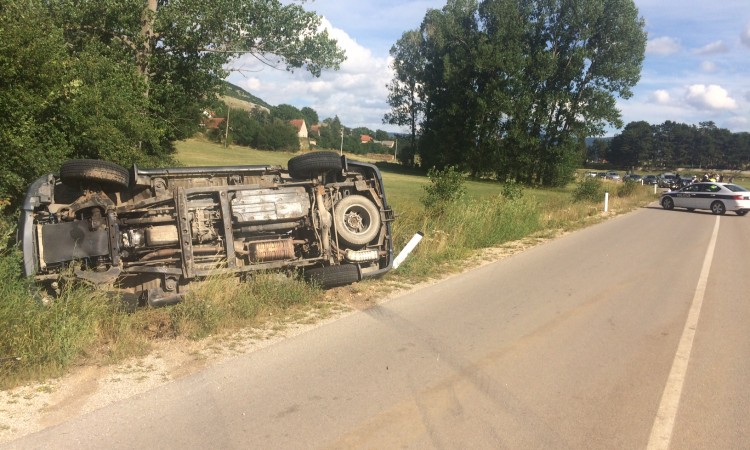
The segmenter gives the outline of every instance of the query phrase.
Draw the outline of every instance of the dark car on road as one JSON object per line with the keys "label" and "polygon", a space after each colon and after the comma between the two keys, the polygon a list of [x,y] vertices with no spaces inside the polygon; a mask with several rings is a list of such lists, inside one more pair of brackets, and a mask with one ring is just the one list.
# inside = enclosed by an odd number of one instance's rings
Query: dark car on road
{"label": "dark car on road", "polygon": [[658,183],[658,178],[656,175],[650,174],[652,175],[645,175],[643,178],[643,184],[646,185],[657,185]]}
{"label": "dark car on road", "polygon": [[623,181],[628,182],[633,182],[638,183],[640,184],[644,178],[640,175],[636,174],[628,174],[623,177]]}
{"label": "dark car on road", "polygon": [[29,186],[19,223],[19,242],[23,252],[24,274],[51,288],[65,272],[94,284],[112,284],[125,293],[134,295],[141,304],[155,305],[178,302],[192,281],[217,273],[246,274],[258,271],[279,270],[298,272],[326,287],[343,285],[386,273],[392,265],[391,221],[395,218],[386,198],[379,169],[374,165],[350,160],[331,152],[314,152],[290,158],[287,169],[273,165],[161,168],[128,170],[110,162],[95,160],[74,160],[63,163],[58,174],[43,175]]}

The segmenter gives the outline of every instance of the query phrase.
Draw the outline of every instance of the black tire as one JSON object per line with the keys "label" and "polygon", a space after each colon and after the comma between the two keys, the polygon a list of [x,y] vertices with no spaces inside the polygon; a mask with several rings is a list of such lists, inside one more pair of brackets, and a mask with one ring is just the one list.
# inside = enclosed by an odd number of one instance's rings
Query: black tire
{"label": "black tire", "polygon": [[305,179],[314,178],[320,175],[326,174],[333,171],[341,171],[343,167],[342,158],[334,152],[314,152],[293,157],[288,162],[288,170],[291,177],[297,179]]}
{"label": "black tire", "polygon": [[81,184],[99,184],[106,188],[111,188],[117,190],[127,189],[129,187],[130,175],[127,169],[119,165],[110,162],[97,160],[79,159],[81,160],[71,160],[63,163],[60,169],[60,179],[64,184],[75,187]]}
{"label": "black tire", "polygon": [[352,246],[360,246],[368,243],[379,235],[381,224],[381,220],[380,213],[376,205],[369,199],[360,195],[350,195],[340,200],[334,207],[334,215],[333,219],[335,228],[340,240]]}
{"label": "black tire", "polygon": [[722,201],[714,201],[711,205],[711,212],[716,215],[724,215],[726,211],[726,209]]}
{"label": "black tire", "polygon": [[748,212],[748,210],[738,210],[734,212],[739,216],[745,216]]}
{"label": "black tire", "polygon": [[361,277],[359,267],[354,264],[342,264],[344,265],[322,267],[305,270],[304,275],[307,281],[318,285],[325,289],[351,284],[355,282],[360,281]]}
{"label": "black tire", "polygon": [[674,207],[674,202],[672,198],[670,197],[664,197],[661,202],[663,208],[667,210],[672,210]]}

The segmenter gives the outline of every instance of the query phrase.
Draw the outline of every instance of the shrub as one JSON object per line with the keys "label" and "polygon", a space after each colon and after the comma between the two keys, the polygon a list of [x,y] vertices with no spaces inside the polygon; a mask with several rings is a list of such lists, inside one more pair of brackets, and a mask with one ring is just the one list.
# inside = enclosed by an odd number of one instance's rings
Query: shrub
{"label": "shrub", "polygon": [[640,184],[630,180],[625,182],[618,186],[616,194],[619,197],[631,197],[635,195]]}
{"label": "shrub", "polygon": [[454,203],[465,196],[466,192],[464,176],[453,166],[449,166],[443,170],[439,170],[433,167],[428,172],[428,176],[430,180],[430,184],[423,187],[425,193],[421,199],[422,204],[429,210],[440,212],[444,211],[445,207],[452,203]]}
{"label": "shrub", "polygon": [[501,193],[503,197],[509,200],[520,200],[523,196],[523,185],[522,185],[513,179],[508,179],[503,186]]}
{"label": "shrub", "polygon": [[598,202],[604,197],[604,190],[602,181],[597,178],[592,178],[588,177],[579,182],[573,193],[573,198],[574,202]]}

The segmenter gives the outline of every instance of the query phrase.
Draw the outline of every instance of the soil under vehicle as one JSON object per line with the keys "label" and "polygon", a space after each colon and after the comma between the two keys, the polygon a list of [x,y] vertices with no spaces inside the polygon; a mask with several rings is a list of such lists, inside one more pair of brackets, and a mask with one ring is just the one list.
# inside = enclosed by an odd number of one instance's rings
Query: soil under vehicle
{"label": "soil under vehicle", "polygon": [[391,268],[393,257],[391,226],[394,216],[386,200],[379,168],[329,152],[314,152],[290,158],[287,169],[272,165],[261,165],[143,169],[134,166],[130,171],[113,163],[95,160],[71,160],[62,165],[59,174],[44,175],[30,185],[19,220],[19,242],[24,254],[24,274],[54,290],[62,273],[73,273],[76,278],[99,284],[107,283],[136,298],[140,304],[160,305],[178,302],[192,281],[217,273],[245,274],[261,270],[299,270],[325,287],[340,286],[385,273]]}

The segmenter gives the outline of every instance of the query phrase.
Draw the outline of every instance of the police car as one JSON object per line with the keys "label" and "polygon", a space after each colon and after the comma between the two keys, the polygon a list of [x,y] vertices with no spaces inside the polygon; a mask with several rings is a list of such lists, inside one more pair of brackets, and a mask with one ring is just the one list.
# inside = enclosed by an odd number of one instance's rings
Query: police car
{"label": "police car", "polygon": [[699,182],[688,185],[678,190],[663,192],[660,203],[664,209],[684,208],[690,211],[698,209],[705,210],[710,210],[713,214],[722,215],[729,211],[734,211],[737,215],[744,216],[750,209],[750,191],[741,186],[729,183],[707,182]]}

